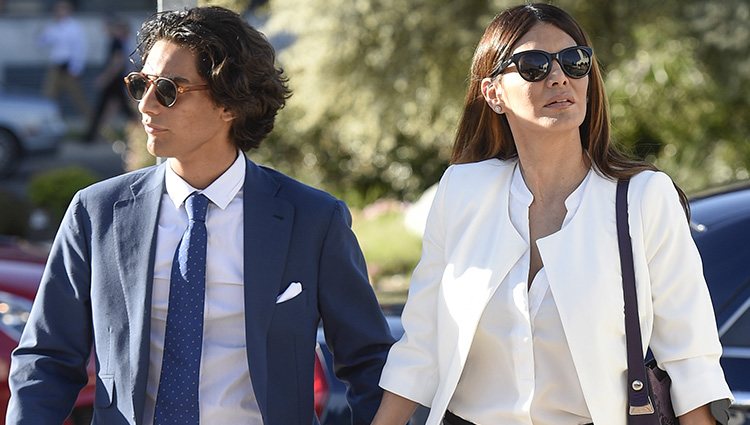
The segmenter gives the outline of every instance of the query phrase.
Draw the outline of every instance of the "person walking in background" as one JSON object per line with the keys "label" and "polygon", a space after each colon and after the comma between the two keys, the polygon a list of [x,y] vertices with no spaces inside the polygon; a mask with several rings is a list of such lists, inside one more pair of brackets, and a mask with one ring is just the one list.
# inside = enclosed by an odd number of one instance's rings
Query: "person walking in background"
{"label": "person walking in background", "polygon": [[49,50],[49,67],[45,78],[43,91],[45,96],[57,100],[61,92],[65,92],[72,100],[79,113],[84,120],[88,120],[90,113],[90,107],[80,82],[80,78],[85,67],[87,48],[87,41],[82,25],[72,16],[73,6],[69,1],[57,1],[54,6],[54,22],[47,26],[40,35],[37,43]]}
{"label": "person walking in background", "polygon": [[606,93],[594,49],[581,27],[564,11],[549,4],[530,4],[511,8],[497,15],[485,31],[474,53],[464,111],[458,127],[450,166],[440,181],[424,232],[422,259],[415,269],[402,319],[405,334],[391,349],[379,383],[386,391],[373,425],[404,425],[418,403],[431,407],[427,425],[580,425],[626,425],[628,413],[628,393],[623,284],[620,268],[615,200],[618,179],[629,179],[629,213],[643,349],[649,345],[658,363],[672,378],[671,397],[681,425],[727,423],[730,394],[719,360],[721,352],[712,305],[703,275],[700,256],[691,238],[682,191],[652,165],[625,157],[611,145]]}
{"label": "person walking in background", "polygon": [[138,103],[150,153],[167,159],[164,163],[97,183],[75,194],[53,244],[46,269],[27,324],[11,362],[7,424],[60,424],[66,418],[87,378],[86,365],[94,343],[97,376],[93,423],[162,425],[235,424],[314,424],[313,373],[318,326],[321,319],[339,378],[347,383],[354,424],[369,424],[383,395],[377,382],[393,339],[368,280],[364,259],[350,226],[352,217],[342,201],[247,159],[242,151],[257,148],[274,126],[275,116],[290,94],[283,71],[274,65],[275,53],[267,39],[235,13],[221,7],[200,7],[157,14],[141,26],[138,43],[144,67],[126,77],[128,92]]}
{"label": "person walking in background", "polygon": [[138,117],[127,96],[123,79],[130,69],[129,54],[131,53],[128,41],[131,34],[129,24],[121,19],[112,19],[107,22],[107,31],[110,37],[110,41],[105,66],[95,82],[99,91],[93,112],[93,115],[83,140],[89,143],[94,142],[98,136],[102,121],[113,113],[120,112],[128,119],[137,119]]}

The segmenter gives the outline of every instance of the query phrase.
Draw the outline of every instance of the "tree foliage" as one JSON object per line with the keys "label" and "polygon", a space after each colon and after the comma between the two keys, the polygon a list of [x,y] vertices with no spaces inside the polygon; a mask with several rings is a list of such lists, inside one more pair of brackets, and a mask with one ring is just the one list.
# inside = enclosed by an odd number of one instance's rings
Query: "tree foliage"
{"label": "tree foliage", "polygon": [[[353,203],[365,203],[384,195],[412,199],[437,179],[445,168],[463,101],[471,56],[484,28],[495,13],[517,2],[480,0],[453,2],[426,0],[270,0],[270,20],[264,30],[272,36],[286,35],[295,41],[280,51],[280,62],[288,73],[294,95],[278,118],[275,132],[254,156],[303,180],[329,189]],[[746,0],[724,0],[717,2],[678,0],[613,2],[609,0],[562,0],[554,2],[574,15],[591,36],[597,56],[604,66],[616,140],[640,156],[656,162],[688,190],[747,177],[750,166],[750,98],[750,6]]]}
{"label": "tree foliage", "polygon": [[740,179],[747,179],[750,162],[748,138],[750,127],[750,101],[746,95],[750,87],[750,4],[745,0],[724,0],[717,2],[663,0],[657,3],[635,0],[628,2],[610,2],[594,0],[585,2],[559,2],[568,10],[575,12],[586,29],[592,33],[598,56],[606,66],[605,78],[610,98],[612,121],[616,140],[632,150],[634,154],[656,163],[688,191]]}
{"label": "tree foliage", "polygon": [[[305,178],[342,194],[349,200],[367,202],[384,195],[412,198],[428,184],[435,182],[444,170],[465,90],[467,73],[477,36],[497,8],[485,1],[443,2],[432,0],[336,0],[316,1],[274,0],[271,4],[269,31],[289,32],[296,37],[295,42],[281,53],[280,59],[290,76],[294,95],[279,120],[276,136],[270,142],[273,160],[292,170],[302,164]],[[283,159],[275,155],[283,151]]]}
{"label": "tree foliage", "polygon": [[220,6],[234,11],[238,13],[242,13],[249,8],[252,2],[251,0],[198,0],[198,6]]}

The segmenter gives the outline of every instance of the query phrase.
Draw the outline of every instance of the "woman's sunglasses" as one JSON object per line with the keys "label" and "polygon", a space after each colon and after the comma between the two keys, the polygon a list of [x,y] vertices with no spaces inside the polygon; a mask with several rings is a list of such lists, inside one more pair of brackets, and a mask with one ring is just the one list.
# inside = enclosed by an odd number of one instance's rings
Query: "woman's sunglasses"
{"label": "woman's sunglasses", "polygon": [[563,72],[571,78],[579,79],[589,74],[591,68],[593,51],[590,47],[584,46],[574,46],[562,50],[556,53],[550,53],[540,50],[530,50],[517,53],[501,63],[491,74],[492,79],[501,73],[512,64],[515,64],[518,72],[523,79],[530,82],[537,82],[546,78],[552,70],[552,59],[557,60],[560,65]]}
{"label": "woman's sunglasses", "polygon": [[155,85],[155,93],[157,101],[162,105],[166,107],[171,107],[176,103],[177,95],[191,91],[206,90],[209,86],[206,84],[187,86],[183,86],[179,85],[169,78],[149,75],[139,72],[130,72],[124,79],[127,90],[129,94],[134,100],[141,101],[151,85]]}

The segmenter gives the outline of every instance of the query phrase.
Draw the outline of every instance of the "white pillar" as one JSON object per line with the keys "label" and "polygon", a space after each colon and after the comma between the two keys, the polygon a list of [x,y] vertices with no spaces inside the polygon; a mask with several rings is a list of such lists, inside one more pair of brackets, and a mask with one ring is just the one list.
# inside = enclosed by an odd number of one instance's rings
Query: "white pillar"
{"label": "white pillar", "polygon": [[157,0],[157,11],[161,12],[171,10],[182,10],[186,8],[191,8],[197,6],[197,0]]}

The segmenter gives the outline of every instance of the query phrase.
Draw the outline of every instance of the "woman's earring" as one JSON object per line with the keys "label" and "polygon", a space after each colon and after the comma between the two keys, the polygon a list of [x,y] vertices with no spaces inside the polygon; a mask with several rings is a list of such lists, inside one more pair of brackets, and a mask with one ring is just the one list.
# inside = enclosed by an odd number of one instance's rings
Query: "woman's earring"
{"label": "woman's earring", "polygon": [[498,114],[502,114],[502,107],[498,105],[493,108],[496,113]]}

